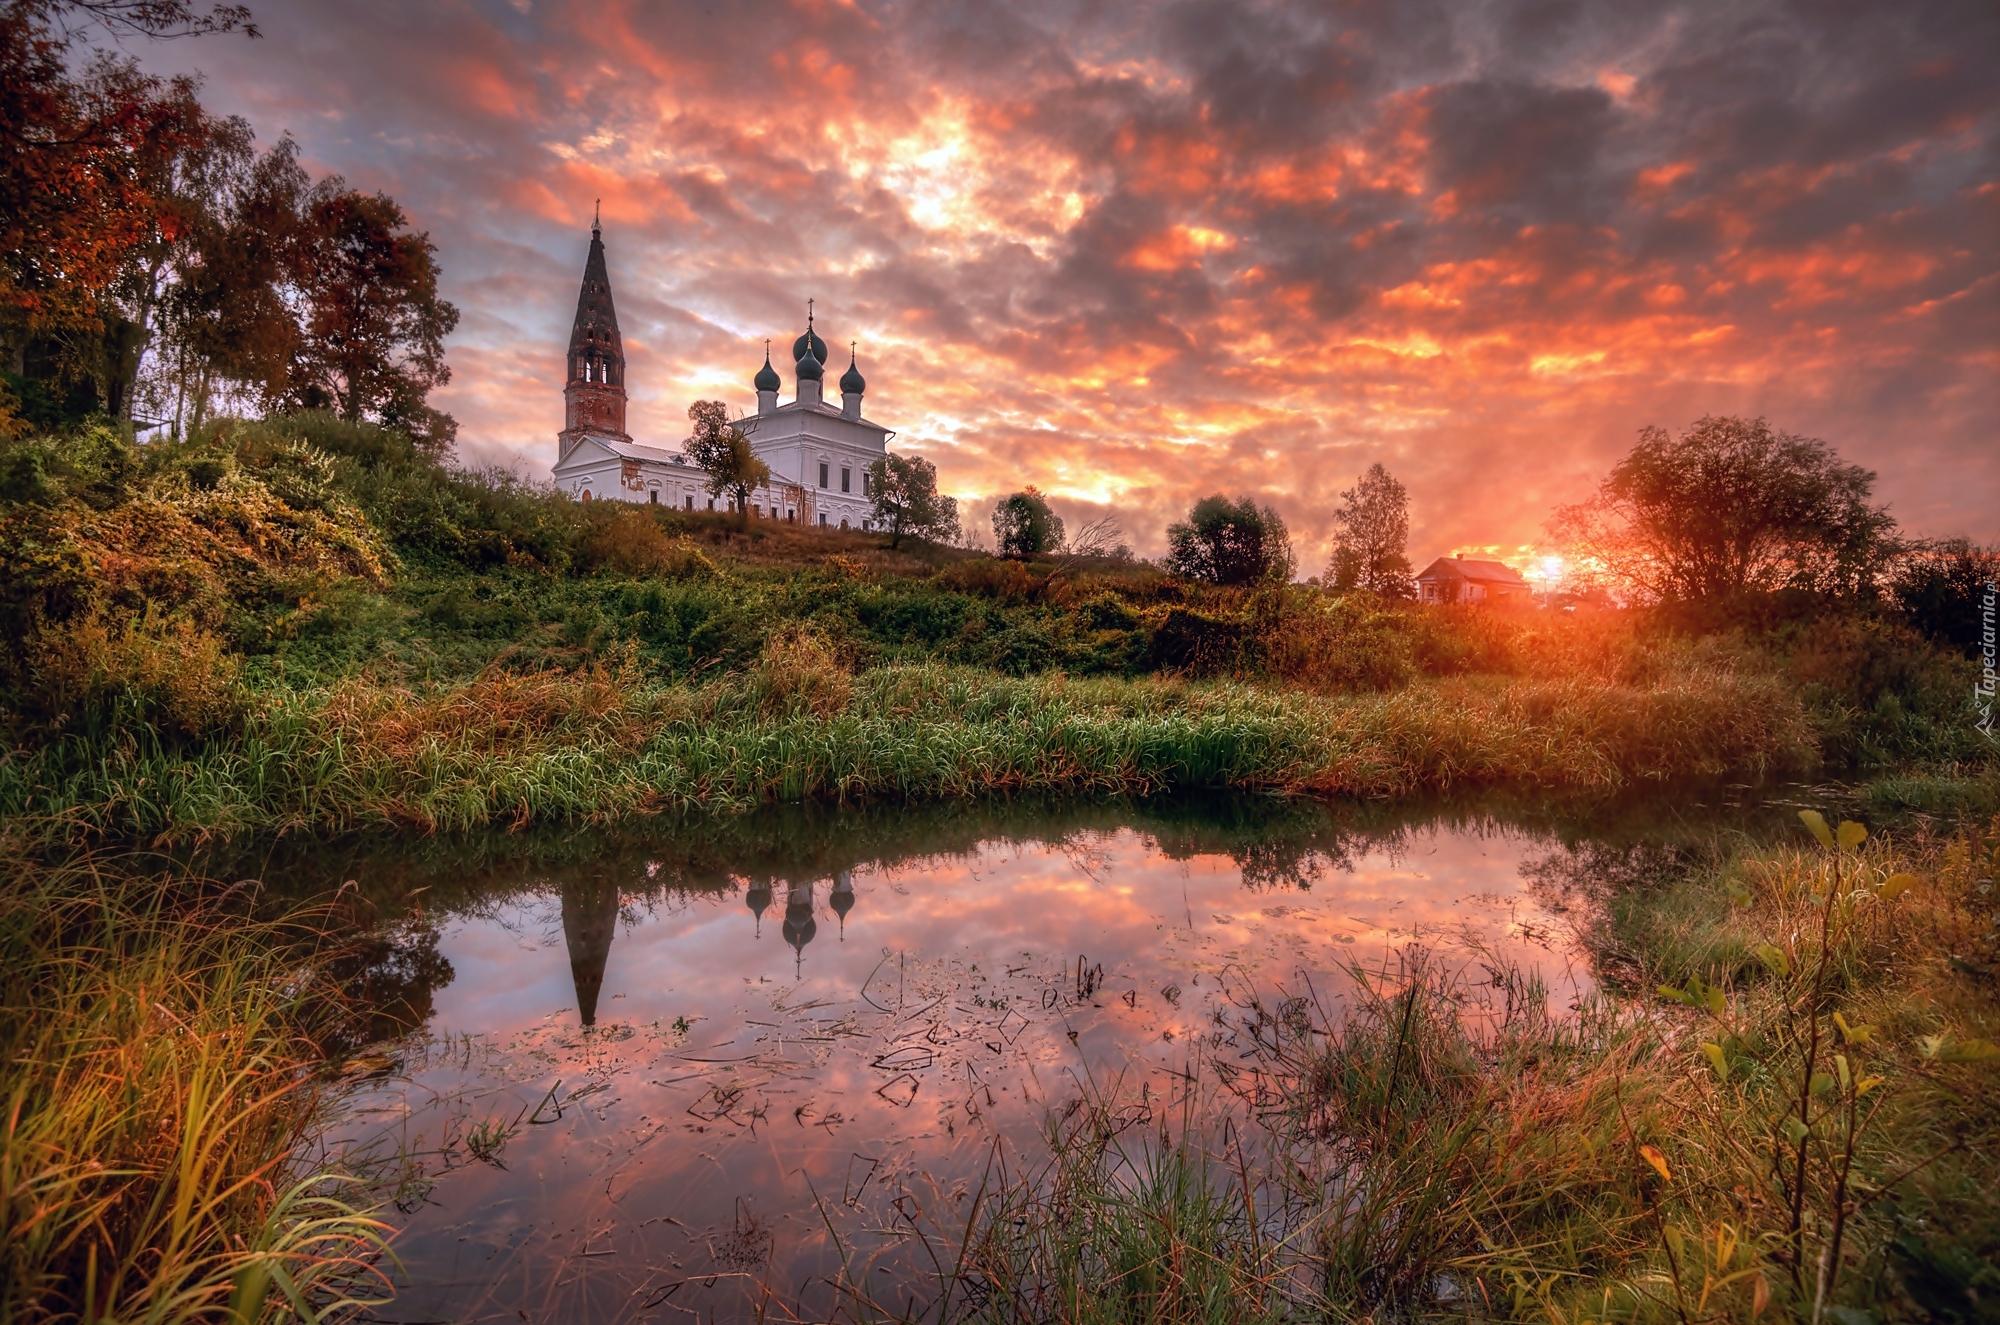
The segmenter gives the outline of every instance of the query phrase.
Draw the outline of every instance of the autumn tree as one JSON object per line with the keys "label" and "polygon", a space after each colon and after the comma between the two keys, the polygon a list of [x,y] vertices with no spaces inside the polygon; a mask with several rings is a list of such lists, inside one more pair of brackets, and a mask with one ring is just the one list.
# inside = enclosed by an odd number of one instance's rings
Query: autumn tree
{"label": "autumn tree", "polygon": [[435,247],[425,233],[408,233],[405,213],[391,197],[350,190],[339,176],[329,176],[314,186],[305,203],[291,271],[299,310],[299,343],[292,359],[290,399],[299,408],[330,408],[351,423],[369,419],[403,430],[432,452],[447,450],[456,433],[455,420],[427,405],[428,391],[451,380],[442,342],[458,323],[458,310],[439,295]]}
{"label": "autumn tree", "polygon": [[1191,508],[1186,519],[1169,526],[1166,568],[1174,574],[1224,585],[1246,585],[1265,580],[1288,581],[1295,567],[1286,524],[1272,506],[1260,507],[1247,495],[1234,502],[1219,494],[1202,499]]}
{"label": "autumn tree", "polygon": [[292,386],[292,362],[301,334],[288,297],[303,202],[312,182],[297,161],[297,145],[287,137],[259,156],[246,139],[232,139],[212,156],[203,185],[202,206],[192,209],[189,234],[174,267],[174,281],[163,293],[159,337],[151,378],[143,385],[172,416],[177,436],[201,427],[218,395],[243,395],[268,408],[283,405]]}
{"label": "autumn tree", "polygon": [[1656,601],[1701,602],[1790,588],[1837,594],[1869,593],[1893,549],[1895,525],[1885,508],[1871,502],[1875,473],[1846,463],[1820,440],[1774,431],[1762,418],[1704,417],[1675,438],[1658,426],[1641,429],[1639,444],[1613,468],[1592,500],[1558,511],[1550,531],[1570,546],[1573,559],[1602,568],[1605,576],[1637,597]]}
{"label": "autumn tree", "polygon": [[1343,491],[1333,517],[1336,529],[1332,559],[1327,578],[1340,590],[1360,588],[1388,598],[1414,597],[1415,587],[1406,553],[1409,524],[1407,492],[1380,462],[1371,465],[1354,487]]}
{"label": "autumn tree", "polygon": [[[169,195],[172,169],[214,124],[200,113],[193,79],[162,80],[142,73],[133,61],[78,48],[79,39],[94,26],[118,35],[172,36],[237,30],[256,36],[245,9],[234,6],[203,7],[178,0],[8,0],[0,6],[0,335],[12,396],[32,389],[128,413],[131,381],[145,340],[163,247],[174,242],[178,220]],[[149,268],[151,284],[133,278]]]}
{"label": "autumn tree", "polygon": [[716,495],[730,495],[741,524],[747,525],[750,492],[769,483],[770,469],[752,450],[747,436],[730,421],[727,406],[721,401],[695,401],[688,410],[694,429],[682,446],[690,461],[707,475],[709,491]]}
{"label": "autumn tree", "polygon": [[1031,487],[1002,498],[996,506],[991,521],[999,555],[1026,558],[1054,551],[1064,543],[1064,522],[1054,514],[1045,497],[1035,488]]}
{"label": "autumn tree", "polygon": [[888,455],[871,463],[867,471],[875,521],[891,532],[891,547],[897,547],[904,535],[946,542],[955,540],[960,530],[956,499],[937,492],[935,466],[918,456]]}

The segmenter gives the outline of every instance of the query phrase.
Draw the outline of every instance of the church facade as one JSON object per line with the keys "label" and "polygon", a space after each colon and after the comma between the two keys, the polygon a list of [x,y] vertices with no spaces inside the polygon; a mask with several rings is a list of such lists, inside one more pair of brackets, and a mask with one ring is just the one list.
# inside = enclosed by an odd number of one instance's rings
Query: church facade
{"label": "church facade", "polygon": [[[765,363],[752,380],[758,409],[734,422],[770,470],[770,482],[750,494],[750,517],[838,528],[868,529],[873,521],[867,467],[884,456],[894,432],[862,415],[865,382],[854,357],[837,383],[841,403],[834,407],[824,396],[828,347],[815,331],[809,303],[807,329],[793,342],[794,399],[778,403],[784,385],[766,348]],[[731,499],[711,493],[706,474],[689,463],[682,451],[635,441],[626,429],[625,363],[599,225],[594,223],[565,367],[565,419],[553,472],[554,484],[580,501],[611,500],[674,506],[689,511],[732,509]]]}

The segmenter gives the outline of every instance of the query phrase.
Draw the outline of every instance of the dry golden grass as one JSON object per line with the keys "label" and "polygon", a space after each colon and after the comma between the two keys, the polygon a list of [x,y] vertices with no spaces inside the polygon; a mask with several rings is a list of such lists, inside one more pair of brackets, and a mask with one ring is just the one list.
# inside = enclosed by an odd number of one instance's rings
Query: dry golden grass
{"label": "dry golden grass", "polygon": [[11,886],[0,902],[0,1240],[0,1321],[54,1320],[179,1322],[311,1319],[384,1283],[372,1271],[383,1228],[341,1201],[337,1182],[293,1168],[292,1155],[315,1105],[320,1052],[310,1033],[339,1003],[339,991],[322,987],[297,936],[187,902],[184,879],[135,876],[127,862],[48,867],[10,856]]}

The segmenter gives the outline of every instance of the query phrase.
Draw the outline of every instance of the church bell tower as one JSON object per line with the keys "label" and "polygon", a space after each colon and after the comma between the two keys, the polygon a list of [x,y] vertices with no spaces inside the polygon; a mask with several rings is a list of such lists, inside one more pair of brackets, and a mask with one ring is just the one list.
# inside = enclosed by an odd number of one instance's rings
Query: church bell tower
{"label": "church bell tower", "polygon": [[594,213],[590,244],[568,351],[565,396],[565,427],[559,436],[559,462],[586,435],[593,434],[624,442],[632,440],[626,430],[625,360],[610,289],[600,222]]}

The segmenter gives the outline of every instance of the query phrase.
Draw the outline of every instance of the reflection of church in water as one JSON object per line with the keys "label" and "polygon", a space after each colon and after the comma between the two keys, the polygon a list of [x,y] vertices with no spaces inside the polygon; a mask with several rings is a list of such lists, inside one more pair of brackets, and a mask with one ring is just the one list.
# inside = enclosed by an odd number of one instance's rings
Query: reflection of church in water
{"label": "reflection of church in water", "polygon": [[[561,919],[582,1026],[594,1026],[609,953],[620,912],[620,890],[613,879],[567,881],[560,889]],[[821,879],[788,883],[782,930],[783,941],[795,951],[795,974],[802,974],[803,951],[816,935],[816,889]],[[855,898],[850,871],[837,872],[826,899],[839,920],[843,940],[845,917],[853,907]],[[762,878],[750,881],[745,900],[753,915],[754,934],[761,938],[761,916],[774,902],[774,880]]]}

